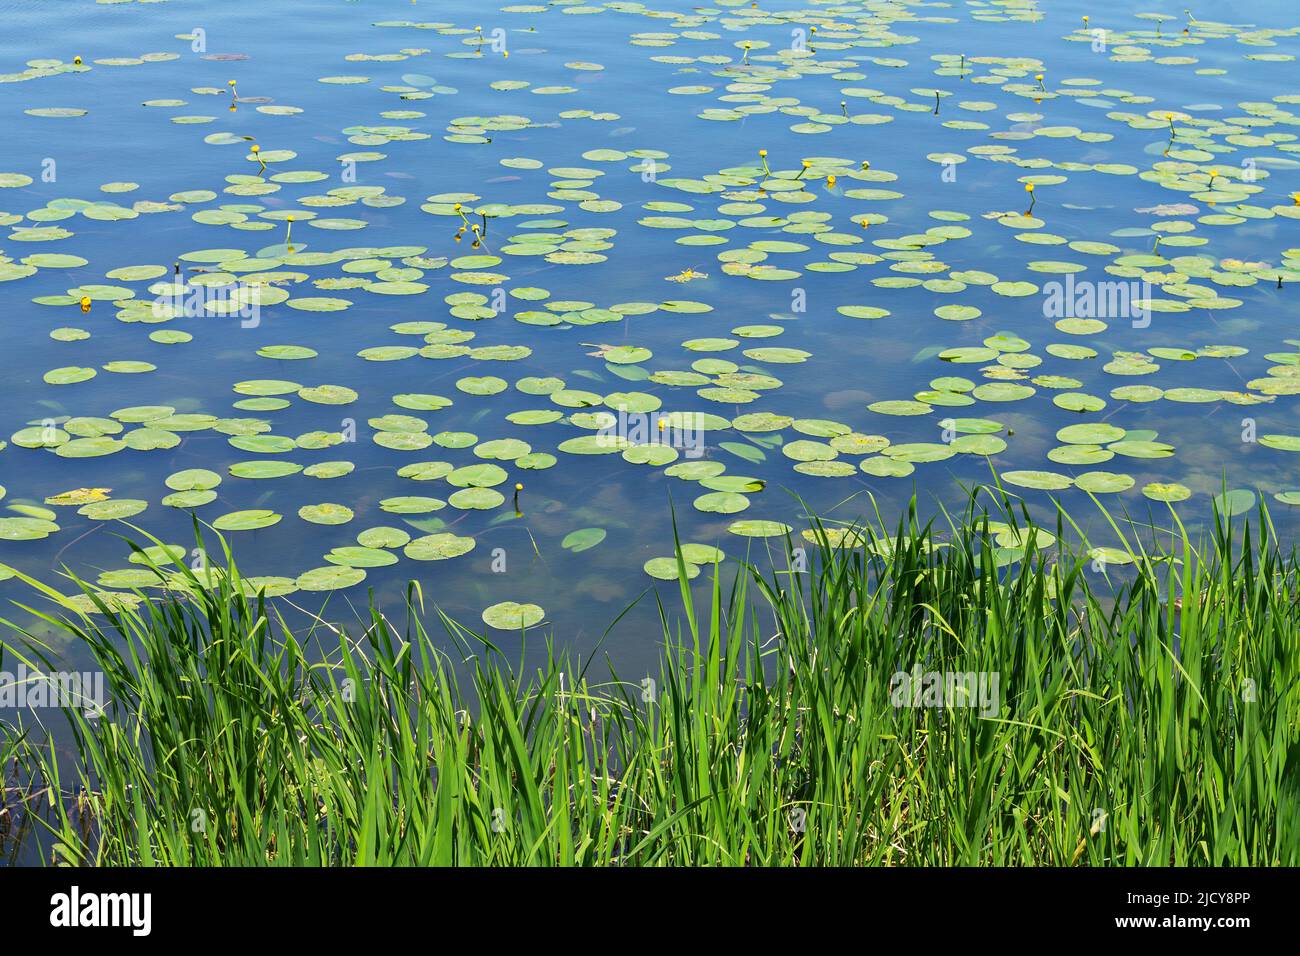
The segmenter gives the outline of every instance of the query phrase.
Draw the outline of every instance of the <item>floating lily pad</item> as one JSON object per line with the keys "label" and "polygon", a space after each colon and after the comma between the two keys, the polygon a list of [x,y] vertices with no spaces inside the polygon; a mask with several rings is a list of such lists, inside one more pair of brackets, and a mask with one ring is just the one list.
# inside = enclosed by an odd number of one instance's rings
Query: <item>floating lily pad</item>
{"label": "floating lily pad", "polygon": [[296,584],[299,589],[306,591],[329,591],[343,589],[360,583],[366,579],[366,571],[362,568],[337,565],[329,565],[307,571],[297,577]]}
{"label": "floating lily pad", "polygon": [[464,537],[449,533],[436,533],[413,539],[404,547],[403,552],[409,559],[425,561],[449,559],[463,555],[475,547],[475,540],[470,537]]}
{"label": "floating lily pad", "polygon": [[281,520],[282,516],[273,511],[265,509],[248,510],[232,512],[215,519],[212,524],[220,532],[257,530],[275,525]]}
{"label": "floating lily pad", "polygon": [[[657,557],[646,561],[643,566],[644,571],[652,577],[667,581],[680,580],[680,573],[677,559],[668,557]],[[700,575],[699,567],[689,562],[683,563],[687,579],[692,579]]]}
{"label": "floating lily pad", "polygon": [[354,516],[352,509],[343,505],[331,503],[316,504],[300,507],[297,514],[305,520],[314,524],[327,525],[334,525],[343,524],[351,521]]}
{"label": "floating lily pad", "polygon": [[540,606],[533,604],[522,604],[511,601],[507,601],[492,605],[482,611],[482,619],[489,626],[497,629],[519,631],[539,623],[545,618],[545,612]]}

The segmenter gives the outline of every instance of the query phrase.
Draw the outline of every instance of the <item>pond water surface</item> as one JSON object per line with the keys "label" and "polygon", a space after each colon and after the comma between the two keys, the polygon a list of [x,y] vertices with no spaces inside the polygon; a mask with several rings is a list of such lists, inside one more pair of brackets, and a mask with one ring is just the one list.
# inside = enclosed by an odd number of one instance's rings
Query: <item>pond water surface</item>
{"label": "pond water surface", "polygon": [[[192,515],[223,530],[243,570],[295,605],[346,620],[368,600],[394,607],[411,578],[452,617],[478,628],[488,607],[499,644],[518,647],[516,601],[575,652],[591,652],[618,614],[649,587],[674,600],[672,519],[708,581],[711,550],[757,558],[807,527],[806,513],[852,522],[877,506],[890,524],[914,493],[928,511],[996,472],[1040,516],[1062,503],[1111,545],[1089,493],[1114,510],[1202,524],[1225,486],[1236,511],[1263,496],[1287,536],[1299,501],[1300,261],[1300,18],[1281,1],[1234,6],[1230,24],[1142,4],[1029,3],[471,3],[24,0],[0,8],[0,316],[3,320],[0,563],[50,582],[64,564],[117,597],[157,580],[130,556],[122,517],[194,561]],[[621,668],[649,666],[660,634],[652,602],[645,601],[601,646]],[[11,577],[0,596],[31,600],[30,589]]]}

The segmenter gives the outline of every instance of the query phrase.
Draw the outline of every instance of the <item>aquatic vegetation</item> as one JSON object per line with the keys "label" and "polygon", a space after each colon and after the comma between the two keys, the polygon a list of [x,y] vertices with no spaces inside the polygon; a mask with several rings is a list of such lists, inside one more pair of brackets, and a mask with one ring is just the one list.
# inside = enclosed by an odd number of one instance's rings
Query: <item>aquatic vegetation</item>
{"label": "aquatic vegetation", "polygon": [[[594,661],[559,651],[548,635],[545,667],[529,672],[502,642],[526,629],[540,641],[545,609],[505,599],[482,610],[485,632],[452,621],[413,583],[402,608],[371,608],[351,625],[286,623],[275,603],[288,579],[244,578],[227,549],[220,564],[196,573],[159,543],[132,551],[138,573],[171,581],[168,597],[111,602],[93,583],[78,581],[74,599],[28,578],[50,625],[86,644],[106,676],[108,702],[101,716],[66,707],[76,746],[70,767],[16,728],[0,727],[0,753],[20,768],[26,789],[14,790],[18,829],[47,847],[48,862],[108,865],[431,865],[1296,865],[1300,851],[1300,672],[1300,622],[1294,613],[1300,558],[1280,548],[1262,503],[1245,520],[1217,514],[1205,540],[1113,522],[1120,546],[1073,549],[1064,543],[1076,522],[1062,511],[1045,527],[1007,497],[987,488],[940,524],[921,519],[914,508],[893,523],[825,524],[815,519],[794,538],[772,543],[785,565],[772,572],[746,563],[731,580],[715,547],[680,542],[655,565],[665,578],[707,580],[701,595],[684,585],[662,614],[661,659],[650,669],[599,677]],[[404,539],[402,531],[375,529],[346,555],[361,565]],[[314,590],[363,573],[358,565],[307,571],[297,585]],[[5,657],[49,670],[40,640],[6,642]],[[1088,568],[1100,564],[1132,573],[1114,593]],[[22,798],[49,785],[58,795],[51,805]],[[807,573],[792,573],[797,546],[807,550]],[[586,529],[574,546],[591,547],[599,529]]]}
{"label": "aquatic vegetation", "polygon": [[[617,568],[625,596],[671,575],[666,516],[638,513],[639,488],[675,488],[687,539],[720,550],[782,533],[800,513],[782,489],[794,489],[826,514],[866,491],[901,501],[917,486],[940,502],[993,469],[1038,509],[1104,494],[1128,507],[1183,502],[1192,514],[1224,490],[1297,505],[1291,404],[1300,391],[1300,342],[1291,330],[1300,277],[1297,94],[1286,92],[1297,29],[1193,19],[1164,35],[1165,14],[1111,14],[1051,25],[1035,2],[948,9],[849,2],[831,9],[768,10],[760,3],[666,12],[634,4],[449,8],[436,19],[351,20],[290,70],[255,36],[246,51],[199,52],[194,36],[158,36],[164,51],[96,57],[90,33],[66,43],[83,56],[0,66],[0,88],[23,126],[57,139],[71,129],[112,174],[73,187],[42,174],[40,157],[12,156],[0,174],[0,293],[18,335],[0,462],[8,488],[0,537],[14,566],[46,572],[63,560],[121,582],[130,556],[94,528],[125,516],[169,541],[186,535],[190,516],[257,541],[284,594],[389,585],[436,559],[446,587],[464,584],[494,534],[541,564],[586,553]],[[107,123],[125,123],[163,145],[119,171]],[[507,593],[559,612],[541,579]],[[100,487],[105,498],[61,508],[58,489]],[[119,11],[148,34],[147,3]],[[147,83],[149,98],[114,96],[131,79]],[[77,102],[92,78],[103,99]]]}

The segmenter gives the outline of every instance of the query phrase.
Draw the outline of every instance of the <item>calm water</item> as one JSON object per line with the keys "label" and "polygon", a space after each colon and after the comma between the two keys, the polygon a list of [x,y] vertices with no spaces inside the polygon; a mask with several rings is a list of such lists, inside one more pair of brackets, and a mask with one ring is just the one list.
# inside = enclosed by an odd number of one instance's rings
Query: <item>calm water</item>
{"label": "calm water", "polygon": [[[1143,487],[1174,482],[1191,493],[1178,512],[1198,524],[1223,484],[1262,493],[1289,535],[1288,507],[1270,497],[1300,488],[1287,442],[1242,438],[1297,433],[1288,369],[1296,367],[1300,240],[1289,194],[1300,188],[1296,16],[1281,2],[1250,4],[1252,27],[1137,18],[1147,6],[1056,4],[519,5],[498,10],[467,3],[9,1],[0,6],[0,109],[6,141],[1,167],[4,436],[30,427],[96,455],[72,458],[13,439],[0,455],[5,517],[57,516],[47,538],[0,541],[0,561],[49,581],[62,564],[117,591],[131,581],[123,526],[44,499],[82,487],[149,505],[129,520],[166,542],[192,547],[191,510],[165,506],[168,475],[201,468],[222,477],[201,520],[259,508],[283,515],[273,526],[228,534],[245,574],[297,578],[373,527],[474,539],[473,551],[444,561],[399,560],[330,595],[326,617],[348,620],[371,588],[391,608],[411,577],[452,616],[478,627],[482,610],[505,600],[539,605],[563,646],[590,652],[615,616],[649,587],[676,598],[642,566],[672,552],[671,500],[682,539],[757,559],[781,540],[733,533],[737,520],[803,524],[803,506],[845,522],[863,516],[872,494],[890,522],[913,493],[930,509],[997,469],[1103,482],[1108,507],[1167,515]],[[671,414],[774,415],[770,430],[709,429],[698,460],[746,481],[703,485],[623,454],[574,454],[564,442],[594,432],[621,402],[656,421]],[[1075,263],[1074,283],[1151,281],[1150,297],[1178,308],[1058,328],[1044,304]],[[150,307],[179,260],[186,278],[233,288],[273,274],[256,326],[225,315],[155,317]],[[652,661],[659,629],[650,601],[602,646],[624,671]],[[240,462],[352,463],[342,477],[237,478]],[[1104,442],[1130,445],[1049,460],[1064,426],[1103,423]],[[1011,486],[1041,515],[1057,500],[1085,516],[1094,510],[1084,490]],[[970,442],[949,458],[950,418],[987,420],[1005,450]],[[397,470],[416,462],[501,467],[415,481]],[[329,502],[352,511],[345,524],[313,524],[298,509]],[[481,249],[451,208],[491,213]],[[438,499],[425,514],[385,511],[401,495]],[[1098,411],[1068,411],[1052,401],[1066,392],[1105,402]],[[450,405],[423,411],[393,403],[406,394],[443,396]],[[582,528],[604,531],[599,544],[579,552],[561,542]],[[581,417],[529,424],[505,416],[536,409]],[[561,378],[561,395],[525,393],[516,382]],[[355,391],[347,404],[320,403],[323,384]],[[314,611],[327,594],[301,589],[286,599]],[[447,479],[495,485],[502,498],[462,491]],[[155,449],[116,446],[143,427]],[[323,298],[348,303],[328,312],[292,307]],[[183,430],[166,408],[217,427]],[[503,380],[497,393],[468,393],[486,375]],[[311,432],[356,439],[312,448]],[[1109,29],[1101,50],[1080,29]],[[889,310],[878,318],[853,317],[853,306]],[[11,579],[3,598],[29,594]]]}

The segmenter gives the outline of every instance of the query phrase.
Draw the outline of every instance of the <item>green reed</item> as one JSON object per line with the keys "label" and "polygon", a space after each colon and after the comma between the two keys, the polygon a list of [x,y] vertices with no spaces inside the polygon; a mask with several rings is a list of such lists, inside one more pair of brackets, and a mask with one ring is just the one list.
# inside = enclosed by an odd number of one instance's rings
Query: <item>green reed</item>
{"label": "green reed", "polygon": [[[923,523],[914,506],[892,529],[878,515],[855,529],[812,522],[814,541],[783,542],[781,566],[808,547],[807,571],[714,570],[706,600],[683,584],[678,609],[659,605],[663,646],[657,673],[621,680],[546,643],[546,665],[529,672],[484,638],[426,607],[414,584],[397,621],[376,607],[354,627],[290,627],[270,601],[247,593],[224,541],[225,572],[203,581],[181,567],[189,586],[152,594],[135,609],[91,616],[30,610],[85,646],[106,675],[110,706],[100,719],[67,709],[75,754],[63,756],[31,734],[1,736],[29,788],[60,795],[39,817],[46,861],[106,865],[1294,865],[1300,862],[1300,562],[1278,546],[1265,508],[1237,526],[1218,514],[1195,540],[1170,510],[1168,529],[1105,518],[1132,563],[1098,564],[1067,514],[1045,529],[996,488],[975,492],[962,513]],[[910,671],[998,676],[996,707],[896,705],[890,682]],[[51,669],[46,647],[12,623],[11,654]],[[57,601],[56,590],[27,578],[32,587]]]}

